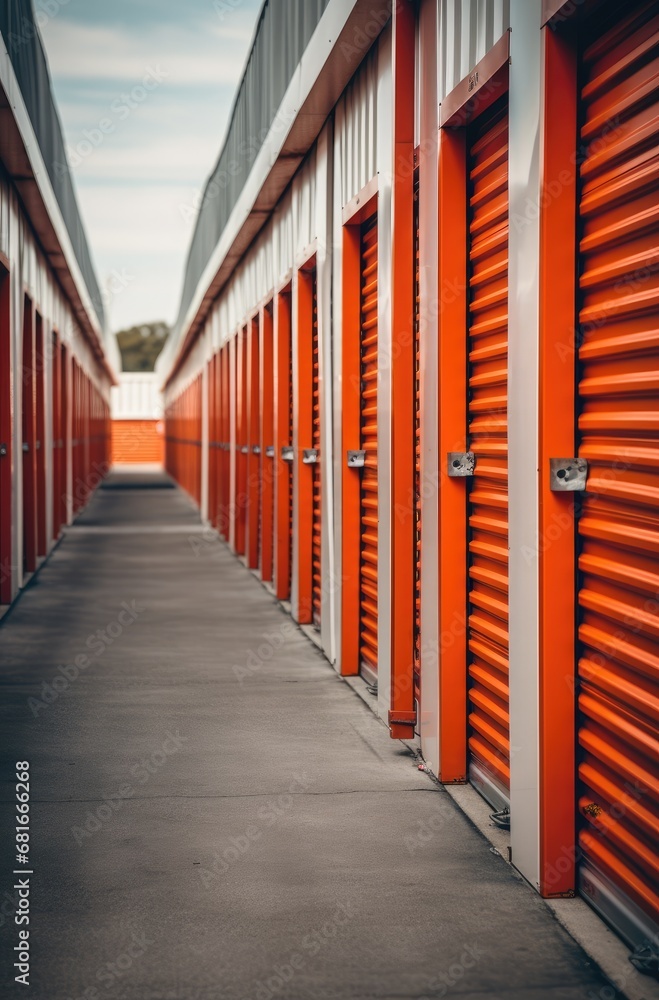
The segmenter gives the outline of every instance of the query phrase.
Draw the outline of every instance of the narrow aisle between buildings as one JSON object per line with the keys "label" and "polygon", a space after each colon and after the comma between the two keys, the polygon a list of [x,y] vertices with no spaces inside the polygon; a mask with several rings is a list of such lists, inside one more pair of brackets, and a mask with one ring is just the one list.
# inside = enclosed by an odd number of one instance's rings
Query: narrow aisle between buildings
{"label": "narrow aisle between buildings", "polygon": [[283,612],[275,600],[200,521],[188,498],[163,475],[113,475],[106,481],[1,626],[3,693],[1,713],[8,751],[3,763],[2,845],[10,843],[14,813],[8,776],[15,760],[29,759],[32,784],[32,1000],[226,1000],[285,998],[415,998],[443,996],[454,989],[461,997],[586,998],[605,988],[604,980],[535,894],[474,829],[445,792],[419,771],[406,744],[392,741],[384,727]]}

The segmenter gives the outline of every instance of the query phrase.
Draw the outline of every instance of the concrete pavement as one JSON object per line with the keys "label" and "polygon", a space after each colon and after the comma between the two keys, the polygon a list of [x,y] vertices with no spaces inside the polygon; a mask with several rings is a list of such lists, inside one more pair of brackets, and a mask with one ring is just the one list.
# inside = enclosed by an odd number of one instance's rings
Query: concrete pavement
{"label": "concrete pavement", "polygon": [[[163,477],[111,476],[3,623],[0,632],[2,655],[2,880],[2,996],[50,1000],[307,1000],[400,1000],[430,997],[607,1000],[618,995],[533,893],[466,819],[447,794],[416,768],[411,752],[388,733],[248,571],[201,524],[189,501]],[[13,764],[29,760],[31,779],[30,989],[13,982],[12,949],[17,942],[11,902],[14,814]]]}

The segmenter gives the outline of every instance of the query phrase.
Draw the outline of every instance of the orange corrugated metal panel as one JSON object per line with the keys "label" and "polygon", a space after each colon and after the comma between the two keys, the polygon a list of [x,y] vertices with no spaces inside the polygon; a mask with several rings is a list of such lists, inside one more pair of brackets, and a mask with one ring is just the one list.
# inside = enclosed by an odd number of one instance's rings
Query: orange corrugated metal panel
{"label": "orange corrugated metal panel", "polygon": [[111,428],[112,432],[112,461],[116,463],[158,463],[163,461],[163,441],[158,422],[154,420],[113,420]]}
{"label": "orange corrugated metal panel", "polygon": [[248,492],[247,494],[248,409],[247,328],[243,328],[237,335],[236,370],[236,478],[236,491],[234,499],[236,524],[235,529],[235,550],[240,555],[244,554],[246,530]]}
{"label": "orange corrugated metal panel", "polygon": [[[312,602],[313,624],[320,628],[321,616],[321,590],[322,586],[321,565],[321,466],[319,460],[312,466],[312,502],[313,506],[312,539]],[[318,316],[317,303],[317,275],[314,269],[312,279],[312,448],[320,450],[321,425],[320,420]]]}
{"label": "orange corrugated metal panel", "polygon": [[476,455],[476,465],[468,500],[469,546],[469,607],[468,630],[469,715],[469,748],[471,768],[475,765],[507,799],[509,784],[508,604],[507,391],[508,223],[508,110],[506,96],[471,125],[468,135],[469,195],[469,219],[468,412],[470,448]]}
{"label": "orange corrugated metal panel", "polygon": [[414,399],[415,471],[414,480],[415,551],[414,630],[414,687],[417,712],[421,701],[421,421],[420,398],[420,278],[419,274],[420,248],[419,209],[419,171],[417,166],[414,178],[414,311],[415,367]]}
{"label": "orange corrugated metal panel", "polygon": [[[292,580],[293,538],[293,487],[294,483],[293,470],[293,463],[289,462],[287,466],[288,473],[288,521],[289,541],[288,554],[289,558],[288,567],[288,594],[291,594]],[[293,423],[293,351],[292,328],[289,320],[288,335],[289,333],[288,350],[288,438],[289,446],[292,446],[294,436]]]}
{"label": "orange corrugated metal panel", "polygon": [[229,541],[230,511],[230,465],[231,461],[230,442],[231,437],[230,418],[231,407],[230,398],[230,349],[229,344],[225,344],[220,350],[220,379],[221,419],[220,442],[220,496],[219,531],[223,538]]}
{"label": "orange corrugated metal panel", "polygon": [[659,551],[659,341],[657,326],[659,299],[659,208],[659,11],[656,4],[608,4],[584,25],[581,52],[579,208],[580,233],[578,429],[579,455],[589,461],[589,473],[579,515],[578,667],[579,845],[582,856],[582,892],[594,896],[588,870],[604,873],[622,900],[624,911],[630,899],[659,931],[659,782],[656,775],[659,756],[659,571],[656,564]]}
{"label": "orange corrugated metal panel", "polygon": [[378,238],[377,219],[375,217],[363,225],[361,237],[361,271],[360,294],[361,324],[361,412],[360,416],[361,448],[366,452],[361,484],[360,623],[360,663],[369,670],[377,672],[378,660],[378,431],[377,427],[378,361]]}

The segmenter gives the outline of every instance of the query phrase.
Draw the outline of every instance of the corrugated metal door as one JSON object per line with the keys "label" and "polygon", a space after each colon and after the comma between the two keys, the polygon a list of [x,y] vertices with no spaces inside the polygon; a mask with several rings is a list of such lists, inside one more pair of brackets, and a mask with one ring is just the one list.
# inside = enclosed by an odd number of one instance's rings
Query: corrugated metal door
{"label": "corrugated metal door", "polygon": [[248,419],[247,327],[239,331],[237,337],[236,368],[236,405],[237,409],[236,420],[236,488],[234,504],[236,522],[235,531],[235,550],[241,556],[245,551],[247,515],[247,489]]}
{"label": "corrugated metal door", "polygon": [[[294,484],[293,469],[293,461],[288,463],[288,531],[289,535],[288,556],[288,596],[290,596],[292,583],[293,546],[293,488]],[[291,450],[293,445],[293,427],[294,423],[293,416],[293,357],[292,326],[288,326],[288,382],[287,387],[288,409],[288,440]]]}
{"label": "corrugated metal door", "polygon": [[[36,438],[35,443],[36,477],[37,533],[37,557],[45,556],[47,550],[46,485],[46,458],[45,441],[46,433],[45,390],[46,370],[44,348],[44,327],[43,320],[40,314],[36,312],[35,337],[35,404]],[[89,469],[89,462],[85,468]]]}
{"label": "corrugated metal door", "polygon": [[659,10],[656,3],[635,4],[615,3],[602,8],[584,27],[581,50],[580,165],[579,175],[578,432],[579,454],[590,463],[579,516],[578,657],[578,802],[581,892],[635,945],[659,931],[659,781],[657,776],[659,705],[659,341],[657,320],[659,300]]}
{"label": "corrugated metal door", "polygon": [[361,325],[360,348],[361,398],[360,428],[362,449],[366,452],[361,482],[360,620],[360,663],[362,672],[367,676],[377,674],[378,660],[378,444],[377,421],[378,363],[378,238],[377,217],[373,217],[362,228],[361,239],[360,314]]}
{"label": "corrugated metal door", "polygon": [[51,337],[51,386],[52,418],[51,422],[52,432],[52,539],[58,539],[60,526],[60,498],[62,490],[61,481],[61,455],[62,443],[60,439],[61,379],[61,361],[58,338],[56,333],[52,330]]}
{"label": "corrugated metal door", "polygon": [[230,536],[230,490],[231,468],[231,399],[230,344],[225,344],[220,350],[221,406],[221,414],[220,451],[221,458],[220,485],[220,533],[223,538],[228,541]]}
{"label": "corrugated metal door", "polygon": [[498,810],[507,807],[509,794],[508,591],[507,400],[508,212],[508,108],[506,95],[468,128],[469,207],[468,422],[470,449],[475,454],[476,466],[468,497],[468,570],[469,590],[468,633],[469,716],[468,723],[469,769],[472,782]]}
{"label": "corrugated metal door", "polygon": [[35,451],[36,429],[34,345],[34,327],[32,301],[25,295],[24,302],[22,356],[22,461],[23,545],[23,574],[33,572],[36,568],[36,515],[35,506],[36,484],[36,470]]}
{"label": "corrugated metal door", "polygon": [[[312,501],[313,505],[312,526],[312,610],[313,624],[319,628],[321,620],[321,589],[322,585],[321,566],[321,465],[319,459],[312,465]],[[320,412],[318,321],[317,298],[317,277],[315,269],[312,275],[312,447],[320,455],[320,439],[321,435]]]}
{"label": "corrugated metal door", "polygon": [[9,604],[12,597],[12,417],[12,400],[14,396],[12,390],[11,363],[10,288],[9,274],[0,263],[0,604]]}
{"label": "corrugated metal door", "polygon": [[420,717],[421,691],[421,462],[420,387],[420,291],[419,268],[420,253],[419,208],[419,170],[417,166],[414,177],[414,198],[413,217],[415,246],[414,247],[414,336],[415,340],[414,409],[415,459],[414,496],[415,538],[414,597],[414,663],[413,667],[415,700],[417,704],[417,721]]}

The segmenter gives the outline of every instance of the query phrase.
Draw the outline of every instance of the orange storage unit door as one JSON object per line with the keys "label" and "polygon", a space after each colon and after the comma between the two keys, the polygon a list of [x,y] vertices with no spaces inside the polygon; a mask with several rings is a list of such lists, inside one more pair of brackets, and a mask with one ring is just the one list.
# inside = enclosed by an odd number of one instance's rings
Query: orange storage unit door
{"label": "orange storage unit door", "polygon": [[638,948],[659,932],[659,732],[659,344],[658,323],[659,297],[659,8],[656,2],[605,4],[584,26],[580,46],[580,107],[578,348],[578,454],[588,461],[588,476],[578,518],[578,802],[581,893]]}
{"label": "orange storage unit door", "polygon": [[414,379],[414,429],[415,441],[414,506],[415,530],[414,599],[414,690],[418,716],[421,697],[421,509],[421,420],[420,397],[420,293],[419,264],[420,259],[419,200],[419,171],[417,166],[414,178],[414,203],[413,210],[414,232],[414,328],[415,354]]}
{"label": "orange storage unit door", "polygon": [[360,664],[362,672],[368,677],[377,673],[378,661],[378,431],[377,427],[378,363],[378,237],[377,218],[374,217],[363,225],[361,236],[360,317],[360,354],[361,400],[360,425],[361,448],[365,453],[361,484],[360,606]]}
{"label": "orange storage unit door", "polygon": [[470,780],[498,810],[507,808],[509,799],[508,581],[507,410],[508,206],[508,108],[506,95],[467,129],[469,189],[468,208],[469,299],[468,322],[468,425],[470,449],[475,454],[475,472],[468,495],[468,688],[469,702],[468,735]]}
{"label": "orange storage unit door", "polygon": [[10,283],[9,274],[0,262],[0,604],[9,604],[12,596],[12,423],[10,295]]}
{"label": "orange storage unit door", "polygon": [[[288,596],[290,597],[292,582],[293,536],[293,462],[288,462],[288,531],[289,535],[288,556]],[[289,326],[288,331],[289,338],[288,349],[288,440],[291,449],[293,441],[293,361],[292,326]]]}
{"label": "orange storage unit door", "polygon": [[247,436],[248,430],[247,383],[247,327],[238,332],[236,342],[236,482],[235,495],[233,499],[235,514],[235,550],[240,555],[244,555],[247,517],[247,459],[248,445]]}
{"label": "orange storage unit door", "polygon": [[[318,459],[312,467],[312,610],[313,624],[319,629],[321,618],[321,590],[322,586],[321,565],[321,466]],[[320,452],[320,412],[319,367],[318,317],[317,302],[317,275],[314,269],[312,276],[312,448]]]}

